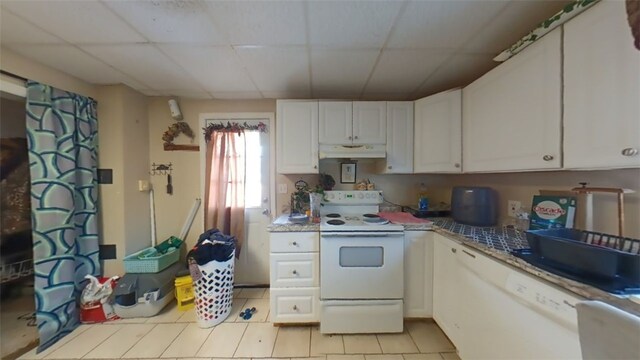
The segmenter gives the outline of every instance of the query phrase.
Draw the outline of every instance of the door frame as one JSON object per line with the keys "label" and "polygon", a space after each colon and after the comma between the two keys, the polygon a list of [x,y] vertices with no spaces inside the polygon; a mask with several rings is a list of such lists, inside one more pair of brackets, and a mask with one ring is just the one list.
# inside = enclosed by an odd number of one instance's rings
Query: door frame
{"label": "door frame", "polygon": [[[275,114],[271,112],[244,112],[240,113],[199,113],[199,123],[201,129],[206,128],[206,121],[235,122],[241,123],[251,120],[259,120],[265,122],[267,126],[267,132],[269,135],[269,192],[270,204],[269,209],[270,213],[269,216],[271,221],[273,221],[273,216],[276,212],[275,173],[276,169],[275,138]],[[200,155],[200,191],[203,209],[202,214],[202,227],[201,232],[205,232],[205,208],[206,204],[205,193],[206,159],[206,144],[204,134],[199,137]]]}

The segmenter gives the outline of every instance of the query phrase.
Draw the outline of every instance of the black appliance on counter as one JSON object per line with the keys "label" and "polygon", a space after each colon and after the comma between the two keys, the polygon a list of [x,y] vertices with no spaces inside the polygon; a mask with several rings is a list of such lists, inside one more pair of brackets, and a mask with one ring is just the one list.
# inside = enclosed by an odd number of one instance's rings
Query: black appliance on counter
{"label": "black appliance on counter", "polygon": [[494,189],[487,187],[455,187],[452,189],[451,202],[451,215],[456,222],[467,225],[484,227],[497,225],[498,221],[498,197],[497,193]]}

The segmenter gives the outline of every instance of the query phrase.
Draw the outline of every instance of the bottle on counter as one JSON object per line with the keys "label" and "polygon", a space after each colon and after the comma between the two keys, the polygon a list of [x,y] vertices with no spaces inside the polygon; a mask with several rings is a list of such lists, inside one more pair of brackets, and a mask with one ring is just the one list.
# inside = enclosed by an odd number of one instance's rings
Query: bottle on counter
{"label": "bottle on counter", "polygon": [[418,194],[418,210],[421,211],[427,211],[429,206],[429,201],[427,191],[427,189],[424,183],[421,183]]}

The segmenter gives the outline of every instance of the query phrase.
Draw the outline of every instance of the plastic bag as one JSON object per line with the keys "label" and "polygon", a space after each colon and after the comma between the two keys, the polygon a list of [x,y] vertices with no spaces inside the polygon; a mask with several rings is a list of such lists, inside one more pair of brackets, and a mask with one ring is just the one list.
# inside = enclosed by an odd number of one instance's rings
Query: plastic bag
{"label": "plastic bag", "polygon": [[111,304],[108,302],[115,286],[115,282],[119,279],[119,276],[114,276],[110,278],[101,278],[100,280],[90,274],[84,277],[90,281],[82,291],[80,300],[81,314],[81,322],[86,323],[93,323],[114,320],[119,318],[115,313]]}

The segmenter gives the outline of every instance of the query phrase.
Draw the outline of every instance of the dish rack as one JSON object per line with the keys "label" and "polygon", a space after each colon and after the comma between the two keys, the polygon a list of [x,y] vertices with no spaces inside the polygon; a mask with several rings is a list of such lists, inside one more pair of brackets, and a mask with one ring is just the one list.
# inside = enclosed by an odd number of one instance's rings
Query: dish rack
{"label": "dish rack", "polygon": [[552,264],[556,264],[564,268],[602,278],[622,278],[634,283],[640,283],[640,240],[589,231],[570,229],[549,229],[545,230],[534,230],[526,231],[526,237],[530,247],[531,254]]}

